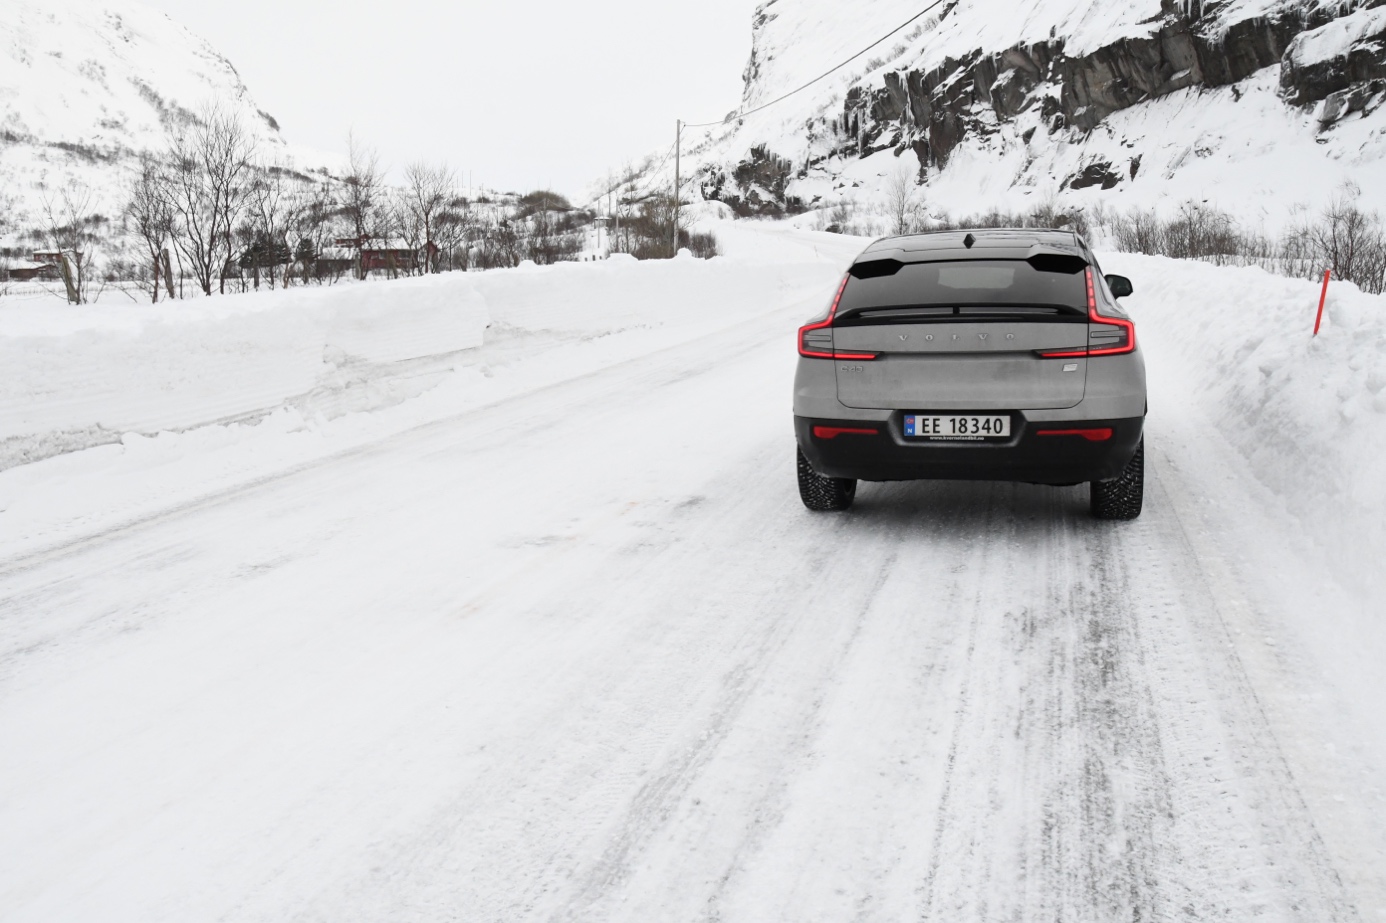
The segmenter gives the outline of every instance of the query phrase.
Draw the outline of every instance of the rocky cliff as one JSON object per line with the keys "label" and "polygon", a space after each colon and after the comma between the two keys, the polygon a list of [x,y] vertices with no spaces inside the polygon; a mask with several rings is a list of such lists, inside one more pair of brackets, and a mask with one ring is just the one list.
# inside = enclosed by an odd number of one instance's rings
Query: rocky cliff
{"label": "rocky cliff", "polygon": [[[744,211],[774,210],[832,200],[844,190],[872,186],[870,172],[859,166],[886,152],[917,164],[919,181],[927,186],[949,186],[950,173],[964,173],[968,189],[988,161],[1005,172],[1009,190],[1051,196],[1112,191],[1148,174],[1144,199],[1160,193],[1148,184],[1152,166],[1172,189],[1189,161],[1236,161],[1238,141],[1263,149],[1268,138],[1297,149],[1292,156],[1272,156],[1269,172],[1282,174],[1317,148],[1321,159],[1360,164],[1380,157],[1386,130],[1372,117],[1386,100],[1386,0],[1341,4],[1231,0],[1183,3],[1158,0],[1158,9],[1130,4],[1139,15],[1093,26],[1114,4],[1063,2],[1005,10],[1026,23],[1012,27],[962,22],[998,11],[987,3],[950,0],[940,13],[865,72],[806,92],[819,98],[817,111],[801,112],[797,126],[745,119],[706,136],[701,190]],[[755,51],[747,71],[748,104],[771,94],[761,83],[787,31],[775,21],[798,18],[819,0],[778,0],[759,9]],[[1183,152],[1155,151],[1194,125],[1203,136],[1223,124],[1219,138],[1192,138]],[[1348,117],[1369,122],[1341,139],[1328,137]],[[1047,12],[1054,18],[1047,34],[1034,35]]]}

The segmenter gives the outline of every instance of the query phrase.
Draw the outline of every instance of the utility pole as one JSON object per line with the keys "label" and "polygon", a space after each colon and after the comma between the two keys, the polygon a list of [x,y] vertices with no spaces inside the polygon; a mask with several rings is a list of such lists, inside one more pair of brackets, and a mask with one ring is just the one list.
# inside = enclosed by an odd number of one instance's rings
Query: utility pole
{"label": "utility pole", "polygon": [[681,135],[682,124],[681,120],[676,120],[675,170],[674,191],[673,222],[673,244],[672,255],[677,256],[679,245],[679,230],[680,198],[681,177],[680,173]]}

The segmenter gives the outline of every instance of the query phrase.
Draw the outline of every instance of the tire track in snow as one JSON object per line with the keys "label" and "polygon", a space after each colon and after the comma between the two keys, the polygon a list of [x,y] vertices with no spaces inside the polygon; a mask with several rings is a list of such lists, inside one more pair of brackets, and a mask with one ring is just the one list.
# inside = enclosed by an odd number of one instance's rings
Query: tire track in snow
{"label": "tire track in snow", "polygon": [[[934,668],[937,648],[948,649],[950,625],[911,604],[911,590],[922,576],[937,588],[937,600],[946,610],[961,592],[957,570],[923,551],[956,546],[965,558],[972,541],[951,535],[965,513],[949,505],[927,522],[879,501],[898,489],[874,484],[860,496],[860,509],[841,517],[805,516],[792,496],[792,481],[783,481],[777,490],[791,495],[784,516],[802,522],[811,549],[830,548],[826,563],[810,559],[802,569],[800,593],[811,602],[814,623],[797,634],[798,653],[781,655],[774,680],[765,680],[741,722],[691,792],[718,798],[721,809],[711,812],[685,806],[648,842],[654,847],[629,885],[599,903],[586,919],[766,919],[831,914],[820,900],[805,894],[826,886],[818,863],[825,857],[813,847],[828,825],[845,824],[844,834],[861,832],[861,824],[848,821],[845,786],[839,775],[844,732],[851,736],[866,732],[861,722],[883,720],[895,704],[884,691],[902,680],[907,688],[935,689],[934,679],[950,686],[951,676]],[[883,635],[922,633],[930,640],[896,648],[923,657],[921,676],[905,678],[877,660]],[[876,785],[897,784],[909,775],[909,756],[880,754],[849,770]],[[790,666],[805,661],[814,636],[832,647],[812,659],[814,668]],[[888,719],[881,731],[912,748],[918,744]],[[860,790],[868,813],[884,806],[870,789]],[[736,766],[755,764],[758,777],[736,782]],[[894,844],[868,834],[878,848],[894,849]],[[852,900],[834,887],[834,906]],[[748,740],[745,724],[759,729],[754,740]],[[863,707],[883,714],[868,717]],[[869,878],[855,885],[870,888]]]}
{"label": "tire track in snow", "polygon": [[[1167,823],[1169,787],[1137,624],[1141,610],[1133,606],[1123,559],[1111,551],[1112,530],[1062,514],[1063,493],[1050,498],[1048,522],[1036,528],[998,511],[1012,491],[1001,487],[987,498],[988,531],[997,533],[979,557],[971,614],[964,694],[958,704],[928,866],[920,884],[921,919],[1060,919],[1073,921],[1162,918],[1171,864],[1161,844],[1161,826]],[[1044,587],[1029,599],[1011,588]]]}
{"label": "tire track in snow", "polygon": [[942,771],[943,780],[941,794],[935,811],[936,819],[932,832],[929,867],[921,887],[923,899],[923,920],[931,919],[938,883],[939,872],[943,862],[945,836],[952,832],[958,821],[953,803],[959,752],[965,731],[970,731],[966,723],[971,714],[975,656],[982,612],[979,604],[981,596],[981,582],[985,573],[985,560],[983,556],[975,576],[971,616],[968,623],[968,639],[963,658],[962,676],[958,701],[954,708],[952,732]]}
{"label": "tire track in snow", "polygon": [[[725,626],[682,625],[660,643],[690,650],[702,647],[693,641],[712,629],[734,633],[695,670],[695,686],[676,694],[688,701],[684,708],[650,709],[642,704],[613,727],[603,727],[603,737],[625,739],[621,727],[643,744],[637,756],[638,775],[620,769],[631,757],[612,754],[617,763],[593,777],[584,761],[563,769],[569,781],[553,786],[571,798],[585,798],[582,789],[604,792],[615,814],[600,822],[561,827],[535,845],[544,858],[490,902],[471,904],[473,920],[553,917],[604,918],[592,910],[630,877],[630,861],[664,825],[718,751],[748,701],[760,693],[767,673],[781,668],[785,644],[801,643],[805,627],[794,611],[796,599],[783,593],[783,602],[762,607],[749,625],[738,628],[740,610],[726,611],[743,592],[735,581],[726,589],[704,594],[682,618],[728,622]],[[638,588],[614,606],[617,611],[658,613],[674,608],[696,588],[699,573],[720,556],[737,555],[721,540],[728,526],[725,508],[695,506],[682,541],[658,549],[653,560],[630,562],[630,553],[644,546],[638,538],[612,553],[597,583],[603,585],[632,566],[659,579],[632,581]],[[487,807],[474,796],[442,812],[435,830],[411,843],[392,847],[386,866],[419,869],[440,840],[449,841],[453,830],[486,830],[471,819]],[[659,700],[671,694],[665,678],[608,673],[572,691],[581,700],[630,702],[631,683],[640,684],[644,696]],[[772,523],[765,540],[796,546],[804,541],[780,514],[785,512],[783,497],[769,494],[765,504],[739,504],[732,518],[739,523]],[[541,734],[526,741],[538,753],[573,752],[560,741],[573,732],[570,695],[555,701],[553,717],[537,724]],[[527,751],[497,754],[497,763],[471,791],[504,791],[515,777],[529,775]],[[542,606],[563,606],[569,617],[610,620],[616,614],[611,603],[589,598],[586,590],[575,598],[547,600]],[[825,560],[806,555],[803,568],[812,574]],[[594,860],[585,860],[593,840],[604,844]],[[541,912],[556,902],[555,890],[565,896],[557,910]],[[639,783],[629,794],[621,790],[623,781]],[[421,874],[434,881],[444,873],[438,870]],[[549,826],[554,818],[532,819]],[[782,578],[792,583],[798,573]]]}
{"label": "tire track in snow", "polygon": [[1279,905],[1278,909],[1292,919],[1355,922],[1359,917],[1318,830],[1240,654],[1229,624],[1229,611],[1239,621],[1247,620],[1250,603],[1218,549],[1202,537],[1197,524],[1189,522],[1193,507],[1190,489],[1162,451],[1154,487],[1172,522],[1167,534],[1179,547],[1189,570],[1182,576],[1198,589],[1183,600],[1199,637],[1204,669],[1220,694],[1209,700],[1226,735],[1224,758],[1246,791],[1265,865],[1255,871],[1262,893],[1254,896],[1260,907]]}
{"label": "tire track in snow", "polygon": [[[619,823],[619,831],[608,843],[599,861],[588,871],[572,902],[555,916],[555,920],[604,919],[591,911],[630,881],[633,860],[663,828],[734,729],[749,700],[760,692],[797,627],[789,618],[776,619],[773,629],[719,684],[717,705],[710,712],[705,729],[694,745],[677,753],[656,771],[655,778],[641,786]],[[848,657],[860,633],[861,624],[897,559],[892,555],[877,564],[877,569],[863,581],[864,591],[853,630],[844,637],[822,671],[818,687],[826,686],[836,666]],[[775,821],[758,810],[747,822],[747,836],[730,858],[721,882],[722,888],[737,868],[737,855],[756,846],[756,832]],[[815,695],[795,717],[797,726],[786,735],[802,745],[811,739],[810,729],[816,722],[821,698]],[[789,751],[778,756],[789,765],[802,758],[802,752]],[[718,919],[716,891],[710,899],[709,919]]]}

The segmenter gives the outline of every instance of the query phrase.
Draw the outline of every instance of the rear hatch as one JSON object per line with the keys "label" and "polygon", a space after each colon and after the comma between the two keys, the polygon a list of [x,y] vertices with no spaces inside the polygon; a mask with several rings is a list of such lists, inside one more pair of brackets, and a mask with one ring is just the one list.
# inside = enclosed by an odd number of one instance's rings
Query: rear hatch
{"label": "rear hatch", "polygon": [[[1086,348],[1088,337],[1087,291],[1083,272],[1042,271],[1022,260],[955,260],[904,264],[891,274],[849,278],[833,324],[833,350],[841,353],[877,356],[873,359],[835,361],[838,397],[845,406],[867,409],[934,410],[1014,410],[1070,408],[1084,399],[1087,361],[1084,357],[1042,358],[1040,352]],[[1062,260],[1058,265],[1070,270],[1076,263]]]}

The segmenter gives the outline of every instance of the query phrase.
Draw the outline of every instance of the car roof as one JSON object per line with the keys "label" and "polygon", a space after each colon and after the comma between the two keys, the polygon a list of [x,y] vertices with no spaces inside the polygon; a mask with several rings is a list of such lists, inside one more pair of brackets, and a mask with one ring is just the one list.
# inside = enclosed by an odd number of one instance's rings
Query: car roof
{"label": "car roof", "polygon": [[[988,228],[984,229],[963,229],[887,237],[875,241],[858,256],[857,261],[892,259],[904,262],[975,259],[1026,259],[1039,253],[1053,253],[1086,257],[1085,247],[1074,231],[1033,228]],[[969,248],[964,240],[970,235],[974,240]]]}

